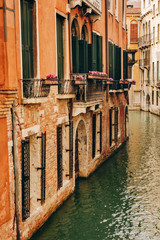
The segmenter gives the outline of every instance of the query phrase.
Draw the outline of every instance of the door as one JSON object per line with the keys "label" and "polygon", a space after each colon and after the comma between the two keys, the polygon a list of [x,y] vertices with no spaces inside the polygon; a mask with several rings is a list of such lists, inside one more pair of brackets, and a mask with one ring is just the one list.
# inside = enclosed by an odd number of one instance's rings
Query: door
{"label": "door", "polygon": [[63,53],[63,23],[64,19],[61,16],[57,15],[57,54],[58,70],[58,77],[59,79],[63,79],[64,77],[64,68]]}

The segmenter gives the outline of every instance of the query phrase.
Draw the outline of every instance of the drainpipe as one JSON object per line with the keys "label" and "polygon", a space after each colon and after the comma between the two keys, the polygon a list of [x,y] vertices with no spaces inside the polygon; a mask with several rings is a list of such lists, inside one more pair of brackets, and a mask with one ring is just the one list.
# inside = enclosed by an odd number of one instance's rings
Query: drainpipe
{"label": "drainpipe", "polygon": [[16,121],[16,98],[13,103],[13,106],[11,110],[12,120],[12,132],[13,150],[13,159],[14,177],[14,182],[15,192],[14,196],[15,206],[15,216],[16,226],[17,240],[20,240],[19,220],[20,213],[19,210],[18,197],[20,193],[19,188],[20,184],[19,186],[20,181],[19,176],[20,176],[19,169],[18,153],[17,146],[17,138]]}
{"label": "drainpipe", "polygon": [[105,48],[106,52],[106,73],[109,74],[108,58],[108,0],[105,0],[105,36],[106,42],[105,40],[106,44],[106,50]]}

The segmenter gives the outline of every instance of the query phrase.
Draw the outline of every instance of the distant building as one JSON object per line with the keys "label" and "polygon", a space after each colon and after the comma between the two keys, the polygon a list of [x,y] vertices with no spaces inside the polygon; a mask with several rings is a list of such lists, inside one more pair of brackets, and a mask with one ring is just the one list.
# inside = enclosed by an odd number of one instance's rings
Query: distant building
{"label": "distant building", "polygon": [[149,1],[143,0],[141,3],[141,36],[139,39],[139,48],[141,51],[141,59],[140,63],[141,75],[141,84],[142,88],[141,105],[142,110],[151,112],[155,114],[160,115],[160,89],[159,91],[160,85],[160,66],[159,68],[160,60],[160,1]]}
{"label": "distant building", "polygon": [[[15,0],[15,5],[6,0],[0,10],[0,48],[0,126],[1,130],[0,139],[1,174],[0,183],[0,237],[7,240],[20,239],[28,239],[70,195],[76,187],[75,183],[76,177],[87,177],[128,138],[128,90],[131,84],[126,81],[119,81],[127,78],[126,26],[126,0],[69,0],[56,0],[52,1],[32,0]],[[109,1],[109,9],[106,8]]]}
{"label": "distant building", "polygon": [[129,92],[129,109],[132,110],[140,110],[141,106],[141,71],[139,67],[139,63],[141,62],[141,53],[138,46],[138,40],[141,36],[141,22],[140,18],[141,14],[141,1],[127,1],[127,15],[126,13],[127,21],[127,42],[128,62],[128,78],[136,81],[136,85],[132,85],[132,86]]}

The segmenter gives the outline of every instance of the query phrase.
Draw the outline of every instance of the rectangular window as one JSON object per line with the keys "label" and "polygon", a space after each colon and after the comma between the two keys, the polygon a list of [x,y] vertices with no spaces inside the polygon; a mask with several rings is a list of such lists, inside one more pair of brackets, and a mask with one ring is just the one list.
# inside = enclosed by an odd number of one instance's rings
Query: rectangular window
{"label": "rectangular window", "polygon": [[159,81],[159,61],[157,61],[157,84]]}
{"label": "rectangular window", "polygon": [[152,64],[152,81],[154,85],[154,61]]}
{"label": "rectangular window", "polygon": [[130,41],[131,43],[135,43],[138,42],[138,25],[135,21],[134,23],[131,23],[130,26]]}
{"label": "rectangular window", "polygon": [[126,79],[128,78],[128,54],[126,50],[123,50],[123,78]]}
{"label": "rectangular window", "polygon": [[95,156],[96,150],[96,114],[93,114],[92,123],[92,158],[96,157]]}
{"label": "rectangular window", "polygon": [[30,215],[30,143],[29,139],[26,139],[22,141],[22,219],[23,221],[27,219]]}
{"label": "rectangular window", "polygon": [[153,27],[153,44],[155,44],[155,27]]}
{"label": "rectangular window", "polygon": [[73,69],[73,73],[79,73],[79,45],[78,36],[72,36],[72,61]]}
{"label": "rectangular window", "polygon": [[156,106],[158,106],[158,100],[159,96],[158,95],[158,91],[156,91]]}
{"label": "rectangular window", "polygon": [[153,17],[155,17],[155,4],[153,4]]}
{"label": "rectangular window", "polygon": [[118,0],[115,0],[115,18],[118,19]]}
{"label": "rectangular window", "polygon": [[152,105],[154,105],[154,90],[152,90]]}
{"label": "rectangular window", "polygon": [[118,140],[118,109],[116,106],[114,113],[115,111],[115,114],[114,121],[115,119],[114,124],[114,138],[115,144]]}
{"label": "rectangular window", "polygon": [[160,0],[158,0],[158,13],[160,13]]}
{"label": "rectangular window", "polygon": [[87,41],[83,40],[79,40],[79,73],[88,73],[88,46]]}
{"label": "rectangular window", "polygon": [[160,24],[158,24],[158,34],[157,32],[158,36],[158,43],[160,40]]}
{"label": "rectangular window", "polygon": [[102,151],[102,112],[100,112],[100,154]]}
{"label": "rectangular window", "polygon": [[59,190],[63,185],[63,161],[62,146],[62,126],[58,126],[57,129],[57,184]]}

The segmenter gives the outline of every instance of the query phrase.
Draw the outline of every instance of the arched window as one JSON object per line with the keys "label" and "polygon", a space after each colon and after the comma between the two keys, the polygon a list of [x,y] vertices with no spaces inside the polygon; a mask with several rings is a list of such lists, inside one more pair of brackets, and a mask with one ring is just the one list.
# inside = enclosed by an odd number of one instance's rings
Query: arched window
{"label": "arched window", "polygon": [[86,25],[84,24],[82,28],[81,37],[81,39],[87,41],[87,43],[89,39],[88,38],[88,30]]}
{"label": "arched window", "polygon": [[131,22],[130,25],[130,42],[133,43],[137,43],[138,41],[138,25],[137,20],[136,22],[135,20]]}
{"label": "arched window", "polygon": [[72,23],[71,30],[72,34],[72,38],[73,37],[77,36],[79,40],[80,37],[80,35],[79,31],[80,33],[79,26],[77,19],[74,19]]}
{"label": "arched window", "polygon": [[79,44],[80,34],[79,25],[77,19],[74,19],[72,22],[71,28],[72,36],[72,61],[73,73],[78,73],[79,71]]}

